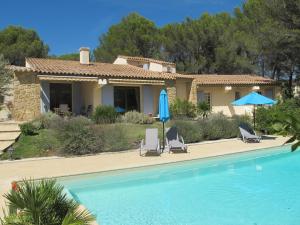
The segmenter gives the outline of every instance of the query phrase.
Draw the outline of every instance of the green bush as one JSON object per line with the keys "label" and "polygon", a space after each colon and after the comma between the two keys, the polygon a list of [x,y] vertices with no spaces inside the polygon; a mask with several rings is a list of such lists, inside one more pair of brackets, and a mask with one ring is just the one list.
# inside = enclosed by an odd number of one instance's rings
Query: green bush
{"label": "green bush", "polygon": [[102,151],[120,151],[130,149],[132,146],[133,148],[132,143],[131,144],[128,136],[127,133],[126,125],[120,124],[112,124],[110,125],[98,125],[93,127],[93,131],[96,135],[97,137],[101,137],[102,143]]}
{"label": "green bush", "polygon": [[175,120],[173,125],[176,127],[180,135],[182,135],[186,143],[192,143],[199,142],[204,140],[203,130],[202,129],[198,124],[197,122],[193,121]]}
{"label": "green bush", "polygon": [[224,138],[231,138],[236,137],[238,132],[238,128],[232,120],[228,119],[225,115],[221,114],[212,114],[208,119],[204,119],[198,122],[199,123],[199,127],[202,127],[204,134],[205,139],[210,140],[214,140]]}
{"label": "green bush", "polygon": [[176,126],[180,135],[182,135],[186,143],[190,143],[199,142],[206,140],[214,140],[226,138],[231,138],[239,136],[239,131],[238,126],[243,123],[249,126],[249,117],[243,116],[236,116],[232,118],[228,118],[222,114],[212,114],[207,118],[203,118],[197,121],[183,120],[175,120],[172,125]]}
{"label": "green bush", "polygon": [[105,123],[115,123],[116,120],[118,116],[118,114],[116,111],[114,107],[110,106],[97,106],[94,112],[93,113],[92,118],[94,122],[98,124]]}
{"label": "green bush", "polygon": [[57,120],[62,119],[61,117],[56,114],[52,112],[46,112],[48,113],[44,113],[34,121],[39,121],[41,124],[41,128],[46,129],[50,128],[53,124],[57,122]]}
{"label": "green bush", "polygon": [[79,155],[90,154],[94,153],[101,152],[103,145],[102,138],[96,135],[91,128],[91,123],[87,118],[81,117],[74,117],[64,122],[58,130],[57,136],[58,135],[60,139],[62,144],[61,149],[61,153],[67,155]]}
{"label": "green bush", "polygon": [[272,134],[277,132],[273,129],[273,124],[277,122],[276,121],[284,116],[296,116],[296,117],[300,115],[300,99],[298,98],[294,98],[292,99],[288,99],[284,101],[280,101],[275,105],[271,107],[266,106],[260,107],[257,108],[256,113],[256,128],[257,130],[266,132]]}
{"label": "green bush", "polygon": [[20,125],[20,129],[22,134],[27,135],[35,135],[37,134],[39,129],[41,129],[41,124],[37,121],[30,121],[32,122],[27,122]]}
{"label": "green bush", "polygon": [[128,111],[130,112],[126,112],[121,118],[121,121],[127,123],[144,124],[152,124],[154,121],[155,120],[151,117],[142,113],[135,111]]}
{"label": "green bush", "polygon": [[186,100],[182,100],[178,98],[170,105],[170,110],[172,118],[178,119],[179,118],[192,118],[196,117],[196,108],[194,104]]}
{"label": "green bush", "polygon": [[200,116],[204,118],[207,117],[208,117],[208,116],[210,112],[210,107],[208,103],[206,102],[199,102],[197,105],[197,112]]}

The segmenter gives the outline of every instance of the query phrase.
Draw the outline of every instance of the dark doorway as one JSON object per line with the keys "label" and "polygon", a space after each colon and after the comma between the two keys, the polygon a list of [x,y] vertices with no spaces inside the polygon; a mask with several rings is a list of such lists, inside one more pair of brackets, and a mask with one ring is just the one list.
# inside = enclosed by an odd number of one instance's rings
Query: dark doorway
{"label": "dark doorway", "polygon": [[72,110],[72,84],[54,83],[50,83],[50,108],[53,112],[54,110],[54,108],[60,108],[58,107],[62,104],[67,104],[70,110],[71,108]]}
{"label": "dark doorway", "polygon": [[140,111],[140,88],[138,87],[128,87],[116,86],[118,87],[114,87],[114,105],[116,108],[118,107],[124,110],[125,112],[134,110],[136,111]]}

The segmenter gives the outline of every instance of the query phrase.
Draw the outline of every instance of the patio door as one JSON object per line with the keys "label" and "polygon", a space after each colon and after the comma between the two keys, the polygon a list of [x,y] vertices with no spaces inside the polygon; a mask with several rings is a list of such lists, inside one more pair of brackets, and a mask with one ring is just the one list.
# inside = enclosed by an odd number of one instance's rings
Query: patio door
{"label": "patio door", "polygon": [[60,108],[58,107],[62,104],[67,104],[70,110],[71,108],[72,110],[72,84],[58,83],[50,83],[50,108],[53,112],[54,110],[54,108]]}
{"label": "patio door", "polygon": [[135,110],[136,111],[140,111],[140,88],[138,87],[131,87],[115,86],[114,89],[114,106],[124,112]]}

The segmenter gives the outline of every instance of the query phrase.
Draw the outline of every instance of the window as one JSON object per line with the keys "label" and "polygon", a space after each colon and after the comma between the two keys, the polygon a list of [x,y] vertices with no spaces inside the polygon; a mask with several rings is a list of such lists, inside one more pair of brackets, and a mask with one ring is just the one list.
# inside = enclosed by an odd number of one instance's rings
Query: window
{"label": "window", "polygon": [[274,98],[274,95],[273,88],[268,88],[270,89],[266,89],[265,92],[265,96],[272,99]]}
{"label": "window", "polygon": [[235,100],[237,100],[241,98],[240,93],[241,92],[236,91],[235,94]]}
{"label": "window", "polygon": [[114,88],[114,105],[116,108],[120,108],[125,111],[125,112],[134,110],[139,111],[140,111],[140,88],[138,87],[129,87],[117,86],[115,87]]}
{"label": "window", "polygon": [[198,104],[200,102],[206,102],[209,106],[211,109],[211,97],[210,93],[201,91],[197,93],[197,100]]}
{"label": "window", "polygon": [[59,108],[60,106],[60,105],[64,104],[68,105],[68,109],[72,109],[72,84],[60,83],[50,83],[50,109],[54,111],[55,108]]}

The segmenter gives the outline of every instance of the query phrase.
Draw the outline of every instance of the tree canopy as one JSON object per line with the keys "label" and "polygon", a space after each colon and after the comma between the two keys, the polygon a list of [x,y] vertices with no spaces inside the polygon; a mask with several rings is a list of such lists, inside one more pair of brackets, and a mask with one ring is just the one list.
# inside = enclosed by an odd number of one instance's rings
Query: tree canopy
{"label": "tree canopy", "polygon": [[36,31],[30,29],[26,29],[21,27],[10,26],[0,31],[0,54],[3,54],[10,64],[19,65],[25,65],[25,57],[46,57],[48,53],[49,49],[40,38]]}
{"label": "tree canopy", "polygon": [[80,59],[80,54],[78,53],[70,53],[68,54],[64,54],[57,56],[56,55],[50,56],[50,58],[54,58],[58,59],[67,60],[79,61]]}
{"label": "tree canopy", "polygon": [[107,62],[111,62],[119,55],[140,56],[147,57],[158,58],[161,45],[161,36],[159,30],[153,22],[143,17],[136,13],[132,13],[122,19],[122,21],[118,24],[111,26],[106,34],[103,35],[99,38],[100,46],[94,50],[94,56],[97,61]]}
{"label": "tree canopy", "polygon": [[10,89],[9,85],[11,82],[13,76],[11,70],[10,70],[6,68],[7,63],[3,56],[3,55],[0,54],[0,96],[2,97],[8,94],[8,93]]}
{"label": "tree canopy", "polygon": [[200,74],[205,73],[233,74],[254,73],[278,79],[286,77],[295,77],[299,73],[300,23],[300,0],[248,0],[239,8],[235,9],[234,14],[222,13],[213,15],[205,14],[196,19],[188,18],[179,23],[169,24],[159,28],[151,21],[135,13],[128,15],[119,23],[111,27],[108,32],[99,38],[99,46],[94,50],[96,61],[112,62],[118,54],[158,58],[177,63],[177,70],[184,73]]}

